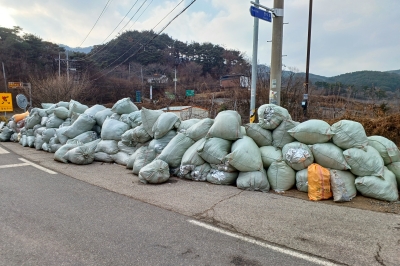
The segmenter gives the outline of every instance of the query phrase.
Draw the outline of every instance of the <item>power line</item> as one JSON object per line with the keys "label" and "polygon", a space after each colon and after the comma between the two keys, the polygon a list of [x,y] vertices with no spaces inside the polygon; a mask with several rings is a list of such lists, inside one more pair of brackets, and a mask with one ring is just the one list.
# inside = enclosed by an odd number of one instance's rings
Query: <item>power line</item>
{"label": "power line", "polygon": [[[141,46],[143,47],[147,45],[162,33],[172,22],[190,7],[193,3],[197,1],[198,0],[192,0],[192,2],[181,11],[172,19],[155,35],[145,44]],[[133,54],[126,58],[124,61],[117,65],[109,71],[99,76],[98,78],[94,79],[95,80],[99,79],[101,77],[106,75],[110,73],[118,67],[127,61],[132,57],[138,53],[140,51],[141,47],[140,48],[136,50]],[[173,11],[184,1],[182,0],[178,5],[161,20],[153,29]],[[134,47],[132,46],[131,48],[115,60],[114,59],[113,63],[120,58],[130,50]],[[108,66],[111,66],[112,62],[111,64]]]}
{"label": "power line", "polygon": [[[135,54],[143,47],[145,47],[149,42],[145,44],[144,45],[140,43],[143,39],[143,38],[136,42],[127,50],[112,62],[105,68],[111,67],[111,65],[117,61],[127,53],[138,44],[141,44],[141,48],[138,49],[134,54]],[[184,0],[181,0],[175,7],[158,22],[152,29],[153,30],[178,7]],[[184,9],[185,10],[192,4],[196,1],[197,0],[195,0]],[[123,62],[111,70],[113,70],[120,65],[127,61],[123,61]],[[127,58],[129,58],[133,56],[132,54],[131,56]],[[111,71],[107,73],[107,74],[111,72]],[[177,14],[180,15],[181,13]],[[169,25],[172,21],[168,24]],[[175,16],[174,20],[176,18]]]}
{"label": "power line", "polygon": [[97,19],[95,23],[91,29],[82,42],[78,47],[81,47],[82,45],[86,40],[94,28],[97,24],[99,20],[102,16],[109,5],[110,1],[111,1],[113,0],[108,0],[106,4],[101,13]]}
{"label": "power line", "polygon": [[134,3],[126,14],[114,29],[105,39],[103,42],[104,43],[111,35],[119,26],[122,22],[127,16],[133,8],[137,3],[140,0],[136,0],[136,2]]}
{"label": "power line", "polygon": [[[99,49],[92,54],[89,55],[85,57],[85,60],[92,58],[94,56],[103,50],[104,50],[111,41],[104,45]],[[145,0],[139,8],[130,19],[126,24],[118,33],[119,34],[127,25],[140,10],[147,1],[148,0]],[[153,1],[153,0],[149,3],[149,4],[137,19],[135,22],[140,18],[150,5]],[[110,48],[111,51],[117,44],[116,42],[113,47]],[[104,42],[112,33],[103,41],[104,44]],[[134,5],[139,1],[137,0]],[[121,21],[118,25],[123,21],[121,19]],[[125,15],[124,19],[126,17]]]}

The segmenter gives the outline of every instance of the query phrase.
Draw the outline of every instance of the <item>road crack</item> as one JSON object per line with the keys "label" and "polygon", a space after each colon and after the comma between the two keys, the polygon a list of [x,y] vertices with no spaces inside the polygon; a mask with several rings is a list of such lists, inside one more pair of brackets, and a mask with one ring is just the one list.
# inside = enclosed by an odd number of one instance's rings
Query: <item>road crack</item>
{"label": "road crack", "polygon": [[225,228],[234,232],[238,232],[238,231],[234,226],[230,224],[224,223],[215,219],[214,217],[215,213],[215,207],[221,203],[225,201],[229,200],[239,195],[245,191],[243,190],[242,190],[226,198],[222,199],[214,204],[209,208],[200,213],[194,214],[193,217],[199,220],[201,220],[208,223],[213,224],[217,226]]}
{"label": "road crack", "polygon": [[380,255],[380,253],[382,249],[381,245],[378,243],[377,242],[378,249],[375,256],[374,256],[377,262],[382,265],[385,266],[386,266],[384,262],[383,263],[383,259]]}

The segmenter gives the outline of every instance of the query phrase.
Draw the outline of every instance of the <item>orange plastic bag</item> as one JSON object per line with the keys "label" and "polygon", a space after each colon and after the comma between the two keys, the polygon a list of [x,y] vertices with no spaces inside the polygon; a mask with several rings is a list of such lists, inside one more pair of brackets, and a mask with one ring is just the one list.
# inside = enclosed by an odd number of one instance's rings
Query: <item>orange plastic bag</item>
{"label": "orange plastic bag", "polygon": [[13,115],[13,118],[16,123],[28,116],[29,116],[29,111],[24,112],[26,113],[17,114]]}
{"label": "orange plastic bag", "polygon": [[330,172],[328,169],[321,166],[313,162],[308,168],[308,195],[309,199],[315,201],[327,199],[331,198],[333,196],[330,184]]}

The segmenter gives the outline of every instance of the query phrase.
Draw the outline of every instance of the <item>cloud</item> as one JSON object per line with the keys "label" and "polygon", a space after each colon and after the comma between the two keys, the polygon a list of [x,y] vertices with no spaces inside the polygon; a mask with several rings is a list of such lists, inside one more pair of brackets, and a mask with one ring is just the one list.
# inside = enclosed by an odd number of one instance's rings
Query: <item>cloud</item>
{"label": "cloud", "polygon": [[[310,72],[317,74],[331,76],[364,69],[381,70],[400,69],[398,46],[400,42],[398,12],[400,6],[398,0],[387,0],[383,2],[378,0],[334,0],[314,0],[313,13]],[[88,34],[104,7],[107,1],[55,0],[20,0],[16,1],[0,0],[0,25],[5,27],[20,26],[27,32],[35,34],[46,40],[71,46],[79,46]],[[165,32],[175,39],[190,42],[210,42],[232,49],[242,51],[250,58],[252,54],[253,20],[249,12],[250,2],[241,0],[202,0],[194,3],[191,7],[168,26]],[[283,58],[283,64],[305,71],[308,18],[308,1],[286,0],[284,21],[289,24],[284,25],[283,54],[288,55]],[[112,1],[82,46],[100,44],[110,34],[132,6],[135,1],[122,0]],[[143,30],[150,30],[181,0],[148,0],[144,6],[151,4],[141,18],[133,25],[141,11],[129,23],[128,28]],[[259,21],[259,38],[258,61],[269,66],[271,51],[272,23]],[[185,0],[172,14],[155,28],[156,33],[185,6],[192,0]],[[113,34],[113,38],[128,21],[144,0],[138,0],[137,4]],[[261,0],[262,5],[273,7],[273,0]]]}

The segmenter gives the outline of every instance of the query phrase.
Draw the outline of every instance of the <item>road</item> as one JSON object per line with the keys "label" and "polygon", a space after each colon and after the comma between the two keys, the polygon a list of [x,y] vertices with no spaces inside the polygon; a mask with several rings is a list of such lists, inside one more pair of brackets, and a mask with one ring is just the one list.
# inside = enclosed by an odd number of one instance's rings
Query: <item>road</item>
{"label": "road", "polygon": [[0,146],[0,265],[8,266],[13,265],[255,265],[329,265],[328,261],[292,250],[276,246],[197,221],[190,217],[149,204],[134,199],[76,179],[41,166],[14,153]]}

